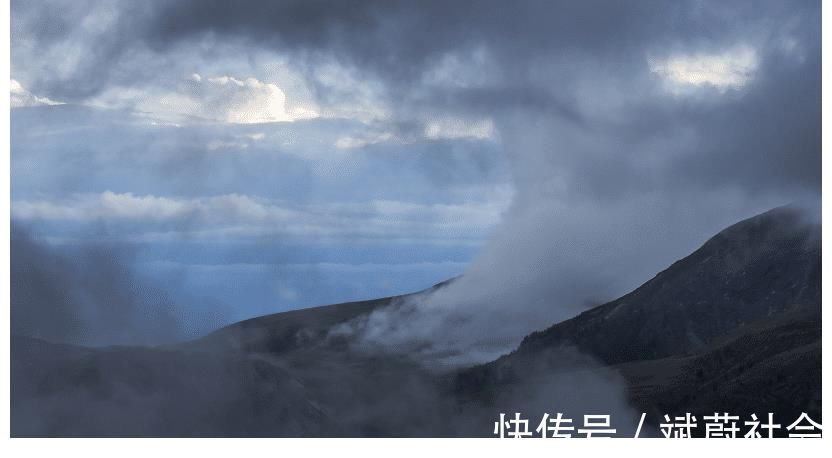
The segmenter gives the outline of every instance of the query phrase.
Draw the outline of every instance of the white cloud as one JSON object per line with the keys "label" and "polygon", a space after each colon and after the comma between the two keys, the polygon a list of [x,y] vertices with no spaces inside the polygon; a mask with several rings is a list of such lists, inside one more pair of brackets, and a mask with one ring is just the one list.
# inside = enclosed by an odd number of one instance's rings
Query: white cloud
{"label": "white cloud", "polygon": [[[382,200],[354,203],[333,203],[301,206],[244,195],[234,194],[195,198],[177,198],[106,191],[99,194],[83,194],[61,201],[39,200],[14,200],[11,213],[14,219],[65,222],[81,222],[100,221],[112,223],[129,223],[144,231],[142,236],[154,238],[202,237],[207,239],[260,237],[278,235],[303,238],[330,239],[378,239],[445,240],[482,238],[486,230],[495,225],[510,202],[512,192],[505,190],[481,199],[445,204],[418,203]],[[175,230],[158,233],[159,226],[175,225]]]}
{"label": "white cloud", "polygon": [[27,90],[15,79],[10,79],[10,104],[11,108],[50,105],[60,105],[64,103],[52,100],[47,97],[40,97],[33,94]]}
{"label": "white cloud", "polygon": [[[194,102],[185,105],[185,114],[221,121],[246,124],[253,123],[282,122],[317,117],[317,113],[312,109],[300,107],[287,108],[286,97],[282,89],[275,84],[260,81],[254,78],[239,79],[229,76],[203,78],[195,73],[191,79],[195,88],[186,96]],[[171,106],[172,111],[176,111],[176,106]]]}
{"label": "white cloud", "polygon": [[676,55],[663,59],[648,58],[648,63],[651,71],[657,74],[672,85],[670,89],[677,89],[684,86],[703,87],[708,86],[722,90],[739,88],[745,85],[752,77],[758,66],[758,58],[754,49],[742,46],[717,54]]}
{"label": "white cloud", "polygon": [[492,140],[496,137],[496,129],[492,119],[486,119],[470,120],[453,118],[433,120],[427,123],[424,132],[425,137],[433,140],[442,139],[465,139]]}
{"label": "white cloud", "polygon": [[393,142],[405,143],[400,137],[390,132],[374,132],[360,135],[349,135],[338,138],[335,143],[336,148],[341,149],[352,149],[363,148],[372,145]]}
{"label": "white cloud", "polygon": [[247,124],[277,122],[288,122],[319,117],[319,112],[313,107],[288,104],[286,94],[278,85],[253,78],[238,79],[232,76],[205,77],[197,73],[193,73],[182,81],[175,90],[126,88],[112,89],[92,101],[93,105],[108,107],[128,107],[154,118],[165,121],[183,122],[189,120],[204,120],[240,124]]}

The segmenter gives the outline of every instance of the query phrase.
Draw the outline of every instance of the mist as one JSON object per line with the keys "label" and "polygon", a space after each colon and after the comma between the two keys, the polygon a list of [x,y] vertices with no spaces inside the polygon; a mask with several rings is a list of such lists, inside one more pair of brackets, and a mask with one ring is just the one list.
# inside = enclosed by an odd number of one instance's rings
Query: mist
{"label": "mist", "polygon": [[[813,186],[787,188],[756,193],[735,184],[706,189],[685,189],[684,184],[666,182],[655,175],[633,176],[644,172],[638,167],[594,180],[588,175],[584,181],[576,171],[588,166],[587,162],[616,162],[627,144],[616,137],[582,129],[554,116],[531,116],[520,114],[499,124],[503,146],[509,153],[516,191],[511,206],[503,215],[491,238],[464,273],[440,289],[407,298],[392,307],[378,310],[338,331],[357,333],[367,346],[392,350],[406,349],[432,364],[451,367],[488,361],[513,350],[525,335],[544,328],[627,293],[702,245],[709,237],[737,221],[781,205],[798,202],[815,202]],[[635,161],[650,161],[653,155],[671,155],[686,160],[680,139],[672,138],[651,149],[631,151]],[[671,161],[661,169],[669,172],[676,165]]]}
{"label": "mist", "polygon": [[224,323],[223,306],[209,301],[205,307],[194,306],[186,307],[172,298],[169,290],[139,273],[136,267],[137,253],[101,237],[101,241],[71,246],[52,245],[33,234],[29,228],[13,221],[11,235],[11,330],[13,335],[32,337],[58,343],[92,346],[117,345],[155,345],[174,342],[192,336],[193,328],[210,329]]}

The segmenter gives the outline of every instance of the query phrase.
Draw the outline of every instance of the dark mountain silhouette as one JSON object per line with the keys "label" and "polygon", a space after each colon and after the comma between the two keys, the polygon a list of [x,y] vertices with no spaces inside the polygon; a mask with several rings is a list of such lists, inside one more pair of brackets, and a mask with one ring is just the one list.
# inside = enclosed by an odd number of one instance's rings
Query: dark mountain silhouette
{"label": "dark mountain silhouette", "polygon": [[[791,422],[801,411],[820,421],[821,387],[820,225],[795,208],[785,206],[741,222],[722,231],[689,256],[677,262],[629,294],[526,337],[515,351],[487,364],[441,373],[426,369],[405,354],[373,353],[357,349],[347,337],[335,337],[328,331],[338,325],[409,298],[405,296],[313,308],[265,316],[237,323],[194,341],[170,346],[86,348],[15,336],[11,343],[11,433],[19,436],[489,436],[498,413],[536,406],[548,411],[567,401],[572,410],[606,405],[591,392],[620,391],[632,413],[645,412],[654,426],[666,414],[729,412],[742,415],[774,412]],[[567,389],[561,397],[540,398],[540,393]],[[590,390],[568,392],[569,383]]]}
{"label": "dark mountain silhouette", "polygon": [[658,420],[665,414],[694,413],[698,415],[728,412],[745,415],[773,412],[794,420],[802,411],[820,419],[821,361],[821,271],[820,226],[795,207],[780,207],[729,227],[631,293],[526,337],[515,351],[491,363],[465,370],[457,377],[458,394],[483,402],[531,377],[564,367],[563,351],[575,351],[616,370],[627,380],[629,397],[633,407]]}
{"label": "dark mountain silhouette", "polygon": [[542,347],[551,347],[568,341],[607,364],[615,364],[635,360],[652,359],[694,351],[731,332],[758,320],[796,309],[820,306],[820,227],[807,221],[801,212],[789,207],[782,207],[733,225],[711,239],[689,256],[677,262],[631,293],[524,339],[517,353],[533,352]]}

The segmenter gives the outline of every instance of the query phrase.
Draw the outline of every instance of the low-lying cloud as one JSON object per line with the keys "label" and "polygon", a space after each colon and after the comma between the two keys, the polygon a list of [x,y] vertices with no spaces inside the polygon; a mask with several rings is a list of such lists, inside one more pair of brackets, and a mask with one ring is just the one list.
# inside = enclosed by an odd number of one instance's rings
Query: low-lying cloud
{"label": "low-lying cloud", "polygon": [[494,193],[493,199],[444,204],[432,204],[383,200],[374,200],[367,202],[294,205],[246,195],[231,194],[200,198],[179,198],[106,191],[99,194],[86,194],[62,201],[27,199],[13,201],[12,216],[22,221],[129,223],[153,227],[174,226],[173,235],[177,232],[183,237],[207,233],[256,237],[271,234],[306,239],[430,239],[440,237],[446,240],[481,237],[497,223],[510,198],[510,190],[504,189]]}

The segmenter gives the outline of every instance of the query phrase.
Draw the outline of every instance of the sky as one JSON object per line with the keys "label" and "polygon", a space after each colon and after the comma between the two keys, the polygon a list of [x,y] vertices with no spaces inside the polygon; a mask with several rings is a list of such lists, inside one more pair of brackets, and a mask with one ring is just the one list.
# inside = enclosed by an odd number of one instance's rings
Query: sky
{"label": "sky", "polygon": [[[13,263],[19,265],[18,303],[41,303],[35,271],[63,286],[52,295],[70,309],[82,303],[88,317],[112,305],[113,290],[92,288],[114,270],[142,296],[123,301],[140,310],[173,317],[175,332],[192,336],[239,319],[295,308],[412,292],[463,273],[451,287],[407,305],[404,312],[378,314],[349,327],[371,342],[404,343],[432,339],[439,354],[451,347],[486,356],[515,344],[525,334],[631,290],[694,249],[725,226],[778,205],[820,199],[820,1],[355,1],[41,1],[11,2],[12,181]],[[101,322],[77,334],[45,329],[42,335],[97,343],[129,334],[112,331],[92,339]],[[147,290],[163,292],[165,300],[144,297]],[[402,330],[404,317],[416,324]]]}

